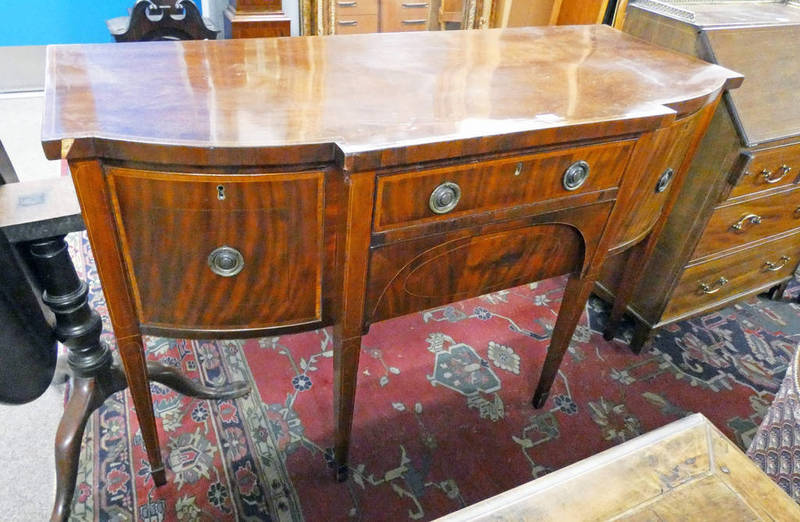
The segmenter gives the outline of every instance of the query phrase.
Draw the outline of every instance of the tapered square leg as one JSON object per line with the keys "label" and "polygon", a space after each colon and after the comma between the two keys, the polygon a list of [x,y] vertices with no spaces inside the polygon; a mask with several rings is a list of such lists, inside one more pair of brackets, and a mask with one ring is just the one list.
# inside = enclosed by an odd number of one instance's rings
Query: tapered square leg
{"label": "tapered square leg", "polygon": [[546,401],[562,360],[572,338],[575,329],[584,311],[586,303],[595,283],[595,278],[586,278],[580,279],[570,275],[563,297],[543,368],[532,401],[533,406],[537,409],[543,407]]}
{"label": "tapered square leg", "polygon": [[353,420],[354,406],[358,367],[361,343],[361,336],[339,342],[341,346],[334,346],[334,379],[335,435],[334,458],[336,480],[341,482],[347,479],[348,475],[347,461]]}

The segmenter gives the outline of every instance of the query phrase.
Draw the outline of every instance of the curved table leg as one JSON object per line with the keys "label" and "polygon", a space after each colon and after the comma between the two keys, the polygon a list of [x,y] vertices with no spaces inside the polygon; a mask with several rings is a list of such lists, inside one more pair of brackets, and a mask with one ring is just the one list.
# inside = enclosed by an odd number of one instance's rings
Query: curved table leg
{"label": "curved table leg", "polygon": [[92,412],[102,403],[103,399],[93,379],[76,378],[73,382],[73,389],[57,431],[55,443],[56,476],[57,480],[55,502],[51,516],[51,522],[59,522],[67,519],[71,510],[71,505],[75,488],[82,438],[87,421]]}
{"label": "curved table leg", "polygon": [[160,383],[184,395],[204,399],[210,399],[225,400],[238,398],[248,394],[250,390],[249,384],[243,381],[236,382],[220,386],[209,386],[198,383],[188,378],[175,368],[156,362],[147,362],[148,375],[151,381]]}
{"label": "curved table leg", "polygon": [[[128,387],[126,375],[119,362],[114,359],[108,347],[100,341],[102,326],[101,318],[88,304],[88,285],[79,279],[68,253],[63,235],[30,242],[31,266],[44,290],[43,300],[56,315],[56,336],[68,349],[68,356],[57,364],[62,381],[65,375],[73,375],[73,391],[58,430],[56,441],[57,495],[51,521],[67,520],[74,492],[82,437],[89,415],[103,403],[107,397]],[[151,379],[190,396],[206,399],[229,399],[241,397],[250,391],[248,383],[239,382],[217,387],[204,386],[192,381],[173,368],[150,362],[146,367]],[[142,422],[142,431],[150,430],[152,445],[148,450],[154,483],[159,486],[165,483],[166,477],[163,465],[155,467],[153,456],[160,462],[160,452],[155,423],[151,413],[149,426],[144,425],[141,408],[137,408],[137,414]],[[135,383],[149,392],[146,381]],[[140,344],[141,336],[134,340]]]}

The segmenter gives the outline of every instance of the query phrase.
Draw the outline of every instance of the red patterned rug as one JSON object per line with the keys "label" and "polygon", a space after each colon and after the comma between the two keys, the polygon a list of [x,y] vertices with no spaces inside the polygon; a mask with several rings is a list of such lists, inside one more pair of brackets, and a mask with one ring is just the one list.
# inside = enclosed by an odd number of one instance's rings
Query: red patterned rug
{"label": "red patterned rug", "polygon": [[[91,418],[84,441],[72,520],[395,520],[428,520],[481,500],[694,412],[702,412],[729,437],[746,447],[778,388],[800,336],[800,307],[787,299],[800,291],[795,282],[782,303],[756,298],[707,316],[676,324],[660,333],[645,354],[633,356],[621,338],[609,343],[601,337],[607,307],[596,298],[590,301],[545,408],[534,411],[529,402],[543,360],[565,281],[561,278],[504,291],[374,325],[363,341],[351,455],[351,479],[344,483],[333,482],[330,461],[333,425],[331,336],[328,330],[272,338],[212,342],[148,338],[148,356],[181,369],[191,377],[210,384],[245,379],[253,383],[253,392],[241,400],[217,402],[189,399],[159,385],[152,385],[168,484],[154,488],[128,392],[117,393]],[[71,236],[72,257],[91,283],[91,305],[103,315],[106,310],[86,238]],[[113,345],[113,337],[107,329],[103,339]]]}

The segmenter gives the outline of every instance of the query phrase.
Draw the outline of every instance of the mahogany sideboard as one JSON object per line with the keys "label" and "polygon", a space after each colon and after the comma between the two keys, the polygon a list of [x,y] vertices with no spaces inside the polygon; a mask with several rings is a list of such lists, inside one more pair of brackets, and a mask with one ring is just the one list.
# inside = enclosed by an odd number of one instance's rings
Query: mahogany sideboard
{"label": "mahogany sideboard", "polygon": [[[602,296],[617,295],[606,338],[611,338],[617,320],[626,309],[637,322],[631,348],[638,353],[656,328],[699,314],[706,313],[770,289],[771,296],[779,299],[800,262],[800,105],[796,86],[800,80],[797,64],[800,48],[800,4],[780,2],[640,2],[629,4],[624,30],[640,38],[737,70],[747,78],[742,87],[725,95],[696,154],[674,207],[663,222],[648,263],[637,262],[638,248],[608,259],[599,289]],[[628,283],[639,280],[637,292],[631,283],[621,294],[615,291],[624,277]]]}
{"label": "mahogany sideboard", "polygon": [[[335,455],[340,478],[345,476],[361,337],[372,323],[492,291],[562,274],[570,275],[533,401],[538,408],[544,402],[608,251],[621,249],[646,237],[706,126],[723,91],[742,82],[736,72],[651,45],[602,25],[514,29],[106,45],[53,46],[49,50],[42,143],[48,158],[67,158],[97,263],[120,354],[129,376],[146,377],[141,334],[210,338],[260,336],[334,326]],[[165,480],[148,387],[130,387],[155,478]]]}

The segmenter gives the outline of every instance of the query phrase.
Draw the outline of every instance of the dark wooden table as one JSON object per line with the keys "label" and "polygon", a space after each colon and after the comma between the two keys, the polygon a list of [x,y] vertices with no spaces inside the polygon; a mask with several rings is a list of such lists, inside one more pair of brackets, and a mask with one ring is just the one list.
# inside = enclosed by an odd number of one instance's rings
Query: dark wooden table
{"label": "dark wooden table", "polygon": [[724,89],[738,85],[742,77],[728,70],[649,45],[601,25],[497,30],[110,45],[57,46],[49,48],[43,142],[47,157],[68,159],[154,474],[163,471],[142,349],[142,334],[209,338],[271,335],[334,325],[335,449],[340,478],[345,476],[361,337],[372,323],[495,290],[567,273],[570,277],[533,402],[542,406],[607,252],[643,240],[669,201],[670,187],[678,180]]}

